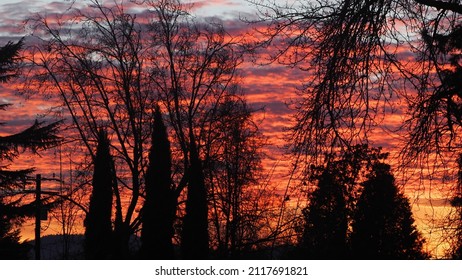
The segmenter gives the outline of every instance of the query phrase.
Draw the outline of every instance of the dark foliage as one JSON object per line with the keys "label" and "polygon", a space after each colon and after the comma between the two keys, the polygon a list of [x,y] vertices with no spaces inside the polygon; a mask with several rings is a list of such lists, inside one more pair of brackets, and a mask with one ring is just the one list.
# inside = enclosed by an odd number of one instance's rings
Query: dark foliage
{"label": "dark foliage", "polygon": [[199,157],[196,144],[192,132],[190,134],[190,163],[188,187],[186,205],[185,209],[186,213],[183,220],[182,241],[181,245],[182,253],[184,259],[208,259],[209,248],[208,221],[207,190],[206,191],[204,176],[201,159]]}
{"label": "dark foliage", "polygon": [[17,75],[18,66],[17,62],[20,60],[19,56],[19,52],[23,46],[23,42],[21,39],[18,43],[9,42],[0,48],[0,82],[6,82]]}
{"label": "dark foliage", "polygon": [[0,159],[12,160],[21,153],[20,148],[29,150],[35,153],[40,149],[46,149],[55,146],[59,141],[59,137],[56,136],[60,122],[56,122],[46,125],[42,121],[41,123],[37,119],[33,125],[23,131],[16,134],[0,137]]}
{"label": "dark foliage", "polygon": [[106,132],[102,128],[98,135],[98,143],[95,157],[93,161],[94,169],[92,184],[93,189],[90,199],[90,204],[88,213],[85,219],[85,255],[87,259],[107,259],[111,254],[112,244],[111,240],[112,234],[111,213],[112,215],[112,191],[115,184],[115,173],[113,160],[110,151],[110,143]]}
{"label": "dark foliage", "polygon": [[363,184],[364,188],[358,200],[353,222],[352,225],[351,244],[354,257],[360,259],[423,259],[428,257],[423,251],[423,245],[424,241],[416,228],[412,214],[411,207],[408,200],[397,188],[394,181],[394,177],[391,173],[389,165],[382,163],[375,163],[367,179]]}
{"label": "dark foliage", "polygon": [[161,112],[158,106],[155,111],[152,136],[152,143],[149,156],[149,165],[146,174],[146,181],[145,200],[142,212],[142,219],[141,242],[142,242],[141,253],[142,258],[151,259],[170,259],[174,258],[174,249],[172,241],[174,230],[173,226],[176,214],[177,197],[172,187],[172,183],[171,172],[172,164],[170,144],[166,128],[163,121]]}
{"label": "dark foliage", "polygon": [[[309,196],[309,206],[304,210],[305,226],[300,245],[293,257],[313,259],[345,259],[349,258],[364,259],[424,259],[429,257],[423,250],[424,241],[414,224],[411,208],[408,200],[396,187],[393,176],[390,172],[390,166],[379,161],[387,155],[380,153],[380,149],[373,149],[368,155],[354,164],[350,155],[334,162],[324,168],[318,180],[318,186]],[[361,176],[358,176],[360,170],[368,171],[367,180],[362,184],[363,189],[347,187],[353,185],[357,185]]]}
{"label": "dark foliage", "polygon": [[18,210],[18,206],[16,204],[10,205],[12,204],[7,205],[2,201],[0,204],[0,259],[26,259],[29,248],[30,247],[20,243],[20,233],[18,229],[14,229],[14,222],[18,216],[14,214]]}
{"label": "dark foliage", "polygon": [[345,259],[347,251],[347,232],[348,222],[346,201],[344,195],[344,186],[337,176],[338,170],[332,169],[330,170],[326,169],[320,177],[317,188],[310,196],[310,205],[304,210],[305,222],[305,227],[301,242],[301,249],[298,257],[310,259]]}
{"label": "dark foliage", "polygon": [[[60,122],[55,122],[45,126],[43,122],[36,121],[32,126],[18,133],[5,136],[0,136],[0,259],[26,259],[29,247],[19,242],[20,238],[20,231],[14,228],[22,223],[22,218],[34,215],[34,206],[31,204],[22,204],[22,196],[17,196],[24,186],[26,177],[32,173],[35,169],[31,168],[18,170],[7,170],[8,165],[4,165],[4,161],[12,162],[19,154],[27,150],[36,153],[40,150],[52,147],[58,144],[60,139],[57,135],[58,129]],[[18,71],[19,53],[23,44],[22,40],[16,43],[9,42],[4,46],[0,48],[0,82],[7,82],[16,76]],[[11,104],[0,104],[0,110],[4,110]],[[5,124],[0,121],[0,126]]]}

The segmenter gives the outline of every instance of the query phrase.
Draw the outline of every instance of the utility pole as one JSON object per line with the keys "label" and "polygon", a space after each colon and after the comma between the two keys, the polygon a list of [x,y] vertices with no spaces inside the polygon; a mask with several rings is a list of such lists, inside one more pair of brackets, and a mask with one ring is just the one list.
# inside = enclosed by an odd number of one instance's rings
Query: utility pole
{"label": "utility pole", "polygon": [[35,259],[40,261],[41,257],[41,246],[40,241],[41,219],[41,174],[37,174],[36,177],[36,185],[35,196],[36,194],[35,200],[36,204],[35,227]]}
{"label": "utility pole", "polygon": [[[35,194],[35,244],[34,248],[35,252],[35,259],[40,261],[41,257],[41,220],[48,220],[48,207],[43,208],[41,196],[42,194],[51,196],[55,196],[65,200],[71,201],[77,205],[86,213],[86,209],[68,197],[62,195],[58,192],[52,191],[42,191],[41,186],[42,180],[51,181],[55,181],[62,182],[58,179],[46,178],[42,178],[40,174],[36,174],[35,181],[35,190],[24,190],[20,193],[31,194]],[[26,177],[26,180],[31,181],[35,178],[32,177]]]}

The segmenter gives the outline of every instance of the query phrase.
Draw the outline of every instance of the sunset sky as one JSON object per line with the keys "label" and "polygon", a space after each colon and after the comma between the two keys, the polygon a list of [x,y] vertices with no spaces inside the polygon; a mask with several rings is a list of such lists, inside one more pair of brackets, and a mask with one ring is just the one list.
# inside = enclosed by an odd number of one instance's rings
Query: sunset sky
{"label": "sunset sky", "polygon": [[[250,59],[240,68],[240,74],[242,78],[242,90],[246,97],[248,102],[254,109],[258,109],[255,115],[260,128],[271,141],[267,148],[271,150],[269,154],[270,162],[267,166],[278,165],[281,170],[287,170],[285,160],[281,158],[284,141],[285,130],[290,126],[292,112],[287,106],[298,98],[296,89],[306,77],[305,73],[276,64],[260,66],[251,63]],[[5,43],[9,41],[17,41],[27,33],[23,26],[24,19],[37,12],[50,15],[63,11],[70,6],[70,1],[10,1],[0,0],[0,9],[2,16],[0,20],[0,43]],[[36,117],[47,112],[50,106],[50,102],[40,97],[31,96],[26,100],[21,96],[14,94],[15,85],[0,85],[3,89],[1,100],[13,104],[6,113],[2,115],[2,120],[9,124],[1,129],[3,134],[18,131],[23,127],[33,122]],[[238,18],[250,18],[255,15],[254,8],[245,1],[186,1],[193,4],[191,11],[194,15],[218,17],[223,20],[226,30],[243,33],[251,30]],[[39,158],[30,158],[30,163],[37,161],[44,162]],[[285,171],[274,175],[280,177],[287,176]],[[51,168],[44,168],[45,171]]]}
{"label": "sunset sky", "polygon": [[[258,66],[249,60],[241,66],[242,88],[249,104],[255,109],[264,108],[256,113],[256,118],[264,134],[269,140],[269,144],[266,148],[267,155],[264,162],[266,172],[271,173],[272,179],[282,190],[295,182],[289,182],[290,156],[286,154],[283,148],[286,143],[287,131],[291,124],[293,111],[290,105],[298,100],[297,89],[306,79],[306,72],[276,64]],[[430,220],[443,217],[448,210],[446,201],[442,193],[452,184],[448,179],[444,185],[441,177],[431,185],[420,186],[418,171],[410,169],[395,175],[398,183],[402,185],[406,182],[405,192],[410,198],[419,227],[429,242],[431,248],[438,244],[440,235]],[[28,30],[24,30],[23,23],[33,13],[53,14],[63,12],[70,5],[71,1],[28,1],[0,0],[0,44],[4,45],[9,41],[16,41],[27,34]],[[40,97],[32,96],[26,100],[14,93],[14,85],[1,84],[0,89],[0,103],[12,103],[13,106],[1,114],[0,120],[7,123],[0,131],[0,135],[19,131],[47,112],[51,101]],[[256,13],[255,8],[243,0],[219,0],[205,1],[186,1],[194,4],[191,12],[199,17],[208,17],[215,16],[223,20],[226,29],[236,33],[252,32],[239,18],[250,18]],[[403,105],[396,99],[396,112],[389,114],[380,121],[380,125],[374,131],[372,139],[375,146],[382,146],[384,151],[391,153],[391,161],[396,161],[399,149],[403,142],[402,135],[395,131],[403,122]],[[59,173],[59,150],[55,149],[46,153],[41,157],[22,156],[17,162],[21,162],[20,167],[36,166],[37,172],[53,176]],[[23,234],[24,238],[33,239],[32,228],[30,223]],[[51,227],[41,234],[55,234],[60,233]],[[432,253],[441,255],[443,249],[439,248]],[[65,170],[68,166],[69,159],[64,159]],[[287,1],[283,0],[278,2],[284,3]],[[408,53],[402,53],[403,57]]]}

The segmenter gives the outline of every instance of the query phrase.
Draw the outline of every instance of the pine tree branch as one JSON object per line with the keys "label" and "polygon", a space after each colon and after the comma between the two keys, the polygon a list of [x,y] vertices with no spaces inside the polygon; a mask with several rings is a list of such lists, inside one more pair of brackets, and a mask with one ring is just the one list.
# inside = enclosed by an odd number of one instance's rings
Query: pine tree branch
{"label": "pine tree branch", "polygon": [[42,149],[46,149],[57,145],[62,140],[57,134],[59,127],[62,121],[58,121],[44,126],[43,123],[36,120],[32,126],[21,132],[16,134],[5,136],[0,136],[0,159],[4,159],[11,160],[19,154],[19,149],[29,150],[35,153]]}
{"label": "pine tree branch", "polygon": [[0,48],[0,82],[6,82],[16,75],[17,67],[16,63],[19,58],[19,52],[23,44],[23,40],[16,43],[8,42],[7,44]]}
{"label": "pine tree branch", "polygon": [[15,186],[18,187],[22,187],[24,186],[20,184],[25,180],[26,176],[33,172],[35,169],[32,168],[19,170],[3,170],[5,166],[0,166],[0,188],[2,192],[2,193]]}

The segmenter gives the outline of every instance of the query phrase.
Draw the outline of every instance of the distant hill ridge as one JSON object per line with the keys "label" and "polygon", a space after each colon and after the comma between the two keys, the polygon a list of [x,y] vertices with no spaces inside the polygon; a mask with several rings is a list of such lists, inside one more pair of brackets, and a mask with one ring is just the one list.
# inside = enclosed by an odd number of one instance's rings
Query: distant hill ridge
{"label": "distant hill ridge", "polygon": [[[46,260],[57,260],[68,259],[75,260],[84,258],[83,250],[84,236],[81,234],[75,234],[66,236],[60,235],[49,235],[41,237],[41,259]],[[31,249],[29,253],[29,258],[34,260],[35,252],[34,248],[35,240],[23,242],[31,245]],[[67,251],[65,245],[66,243],[65,238],[67,239],[68,248]]]}

